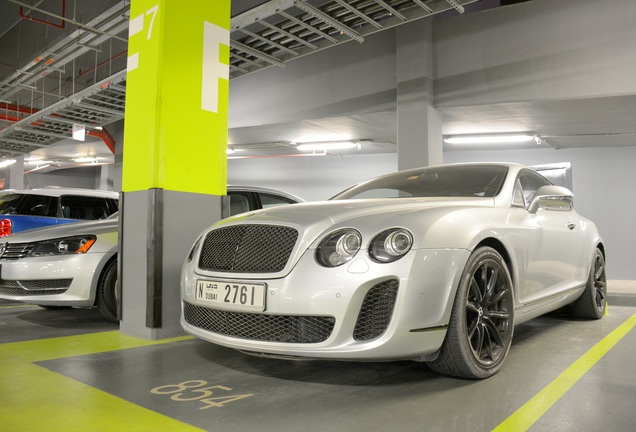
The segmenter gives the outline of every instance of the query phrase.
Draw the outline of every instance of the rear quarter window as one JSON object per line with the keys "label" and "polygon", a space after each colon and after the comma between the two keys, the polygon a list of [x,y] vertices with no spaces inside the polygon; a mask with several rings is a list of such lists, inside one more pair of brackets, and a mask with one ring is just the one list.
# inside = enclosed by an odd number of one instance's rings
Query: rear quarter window
{"label": "rear quarter window", "polygon": [[118,210],[114,199],[84,196],[66,195],[60,198],[62,217],[71,219],[90,220],[96,220],[106,218]]}

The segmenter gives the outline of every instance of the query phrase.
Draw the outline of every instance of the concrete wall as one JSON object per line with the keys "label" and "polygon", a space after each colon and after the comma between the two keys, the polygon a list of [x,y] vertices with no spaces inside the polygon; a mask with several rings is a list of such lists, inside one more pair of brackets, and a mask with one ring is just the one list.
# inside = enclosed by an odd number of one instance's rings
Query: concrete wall
{"label": "concrete wall", "polygon": [[[575,207],[579,213],[596,223],[606,243],[608,252],[608,276],[612,279],[636,279],[633,246],[636,242],[636,233],[632,223],[636,209],[633,187],[636,182],[636,172],[633,168],[636,157],[636,147],[624,147],[560,150],[544,149],[503,151],[444,152],[444,163],[451,163],[481,161],[504,161],[533,165],[563,162],[571,162],[575,195]],[[356,183],[397,169],[397,154],[384,154],[382,155],[352,156],[339,159],[334,157],[234,160],[228,164],[228,176],[231,184],[253,184],[287,191],[308,200],[323,200]]]}
{"label": "concrete wall", "polygon": [[81,168],[74,168],[58,170],[45,174],[33,173],[25,175],[24,180],[24,188],[29,189],[46,187],[50,186],[61,187],[96,189],[96,179],[100,179],[101,167],[83,167]]}

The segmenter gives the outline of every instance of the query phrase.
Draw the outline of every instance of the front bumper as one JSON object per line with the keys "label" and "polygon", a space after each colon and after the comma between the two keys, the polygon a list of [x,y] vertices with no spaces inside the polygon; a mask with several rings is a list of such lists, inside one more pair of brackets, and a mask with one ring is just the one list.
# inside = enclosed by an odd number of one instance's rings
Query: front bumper
{"label": "front bumper", "polygon": [[26,258],[15,260],[0,260],[0,299],[18,301],[31,304],[47,306],[66,306],[89,307],[94,305],[97,280],[103,266],[114,254],[92,253],[53,257]]}
{"label": "front bumper", "polygon": [[[210,342],[244,351],[280,356],[332,359],[373,360],[421,359],[438,351],[444,339],[459,278],[470,252],[459,249],[421,249],[411,251],[400,260],[389,264],[378,264],[365,257],[355,258],[352,262],[336,268],[325,268],[317,264],[310,249],[286,277],[277,279],[247,279],[240,275],[215,274],[198,271],[195,260],[183,265],[181,287],[182,307],[181,324],[188,333]],[[195,298],[197,279],[211,279],[231,282],[266,283],[266,307],[264,312],[254,312],[214,305]],[[369,293],[393,282],[398,287],[388,318],[379,333],[365,333],[361,338],[359,333],[360,317],[366,313],[366,319],[372,321],[377,318],[375,309],[368,311]],[[317,319],[322,332],[325,326],[329,327],[324,337],[313,339],[306,337],[308,330],[312,330]],[[277,337],[263,336],[262,327],[279,326],[288,331],[276,331]],[[206,319],[193,318],[192,311],[205,314]],[[203,325],[210,316],[215,320],[213,326]]]}

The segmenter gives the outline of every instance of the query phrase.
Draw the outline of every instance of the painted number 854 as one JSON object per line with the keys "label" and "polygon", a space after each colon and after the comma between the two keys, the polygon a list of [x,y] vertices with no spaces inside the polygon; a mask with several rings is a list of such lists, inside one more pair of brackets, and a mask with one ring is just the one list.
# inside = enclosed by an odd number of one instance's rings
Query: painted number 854
{"label": "painted number 854", "polygon": [[233,390],[228,387],[219,385],[207,386],[208,382],[203,380],[188,380],[175,385],[171,384],[153,388],[150,393],[161,395],[171,395],[170,399],[179,402],[186,402],[197,401],[205,405],[198,409],[206,409],[214,407],[222,407],[229,403],[244,399],[254,394],[248,394],[217,396],[211,397],[219,390],[223,392],[228,392]]}

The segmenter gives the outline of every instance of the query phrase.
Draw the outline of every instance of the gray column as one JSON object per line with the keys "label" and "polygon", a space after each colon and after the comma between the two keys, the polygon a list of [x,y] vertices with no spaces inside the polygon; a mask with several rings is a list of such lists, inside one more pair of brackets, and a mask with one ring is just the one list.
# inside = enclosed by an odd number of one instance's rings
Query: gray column
{"label": "gray column", "polygon": [[434,165],[443,163],[443,146],[440,114],[433,106],[433,58],[432,21],[428,19],[423,19],[396,28],[397,131],[398,159],[398,170],[424,166]]}
{"label": "gray column", "polygon": [[151,189],[146,191],[124,192],[120,204],[126,211],[121,212],[119,264],[121,309],[120,332],[134,336],[150,339],[162,339],[184,334],[179,322],[181,306],[180,295],[180,272],[182,264],[199,233],[205,228],[221,218],[221,197],[210,195],[171,191],[160,189]]}
{"label": "gray column", "polygon": [[113,165],[102,165],[100,168],[99,177],[96,181],[96,189],[104,190],[108,190],[110,191],[114,190]]}
{"label": "gray column", "polygon": [[4,184],[6,189],[24,189],[24,156],[15,157],[16,162],[8,167],[8,183]]}

